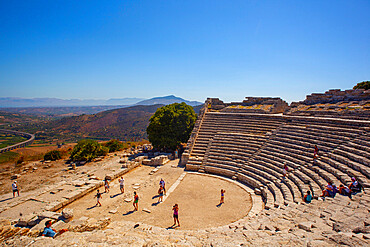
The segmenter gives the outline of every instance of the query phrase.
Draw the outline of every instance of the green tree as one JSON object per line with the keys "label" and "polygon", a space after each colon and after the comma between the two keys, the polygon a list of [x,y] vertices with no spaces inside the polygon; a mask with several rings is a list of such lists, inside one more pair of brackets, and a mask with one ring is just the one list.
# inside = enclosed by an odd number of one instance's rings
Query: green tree
{"label": "green tree", "polygon": [[44,156],[44,160],[49,160],[53,161],[61,159],[62,156],[60,151],[58,150],[54,150],[47,152]]}
{"label": "green tree", "polygon": [[184,103],[176,103],[167,105],[157,109],[154,115],[150,118],[150,122],[147,131],[148,137],[154,148],[170,150],[175,150],[180,144],[185,142],[189,139],[190,135],[195,123],[196,119],[196,115],[192,107]]}
{"label": "green tree", "polygon": [[95,158],[99,156],[105,156],[108,152],[108,148],[101,145],[101,144],[94,140],[84,139],[85,140],[80,140],[77,144],[73,149],[70,156],[70,159],[74,161],[90,161]]}
{"label": "green tree", "polygon": [[114,139],[111,140],[104,144],[104,146],[108,148],[109,150],[109,152],[113,152],[120,151],[124,149],[124,146],[122,142],[118,140]]}
{"label": "green tree", "polygon": [[367,90],[370,89],[370,81],[362,81],[364,82],[356,83],[358,84],[354,86],[353,89],[363,89]]}

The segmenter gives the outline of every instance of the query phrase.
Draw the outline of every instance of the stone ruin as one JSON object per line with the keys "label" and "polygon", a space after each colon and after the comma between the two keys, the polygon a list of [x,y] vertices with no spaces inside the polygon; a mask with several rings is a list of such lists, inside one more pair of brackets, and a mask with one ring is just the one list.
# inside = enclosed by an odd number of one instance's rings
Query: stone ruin
{"label": "stone ruin", "polygon": [[230,112],[241,113],[258,113],[265,114],[270,113],[268,114],[282,113],[289,107],[287,103],[280,98],[262,97],[246,97],[246,99],[241,102],[237,102],[225,103],[217,98],[211,98],[207,99],[208,107],[210,111]]}
{"label": "stone ruin", "polygon": [[339,89],[334,89],[326,92],[322,94],[318,93],[314,93],[310,95],[308,95],[304,101],[296,102],[291,103],[290,108],[286,110],[284,114],[289,115],[312,116],[331,117],[342,118],[361,119],[368,120],[370,117],[370,90],[359,89],[342,91]]}
{"label": "stone ruin", "polygon": [[160,155],[150,159],[143,159],[142,162],[143,165],[154,166],[160,166],[165,164],[169,162],[170,160],[168,156],[169,155]]}

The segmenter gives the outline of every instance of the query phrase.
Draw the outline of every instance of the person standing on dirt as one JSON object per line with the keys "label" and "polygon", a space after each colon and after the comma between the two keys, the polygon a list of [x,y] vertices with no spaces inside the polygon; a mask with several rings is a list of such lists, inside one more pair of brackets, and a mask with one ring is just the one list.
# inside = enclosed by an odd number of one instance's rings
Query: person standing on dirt
{"label": "person standing on dirt", "polygon": [[121,193],[124,193],[124,180],[122,176],[121,179],[119,181]]}
{"label": "person standing on dirt", "polygon": [[109,193],[109,182],[107,176],[104,181],[105,183],[105,193]]}
{"label": "person standing on dirt", "polygon": [[178,204],[176,204],[174,205],[172,211],[173,209],[173,214],[174,222],[173,226],[177,225],[176,224],[177,221],[178,227],[180,227],[180,225],[178,217],[178,213],[179,209]]}
{"label": "person standing on dirt", "polygon": [[159,184],[163,189],[164,193],[166,196],[165,182],[161,177],[161,179]]}
{"label": "person standing on dirt", "polygon": [[159,196],[158,200],[158,204],[160,202],[163,202],[163,196],[164,190],[162,186],[161,185],[158,191],[158,196],[159,194],[158,198]]}
{"label": "person standing on dirt", "polygon": [[97,198],[97,202],[96,206],[99,206],[97,205],[102,206],[100,202],[100,200],[102,197],[102,193],[99,192],[99,190],[97,190],[97,194],[94,196]]}
{"label": "person standing on dirt", "polygon": [[221,189],[221,195],[220,204],[224,203],[224,199],[225,191],[224,189]]}
{"label": "person standing on dirt", "polygon": [[138,205],[139,197],[135,191],[134,194],[134,200],[133,204],[134,208],[134,211],[138,211]]}
{"label": "person standing on dirt", "polygon": [[17,185],[17,181],[14,181],[12,185],[13,197],[14,198],[15,197],[15,193],[17,193],[19,197],[19,190]]}

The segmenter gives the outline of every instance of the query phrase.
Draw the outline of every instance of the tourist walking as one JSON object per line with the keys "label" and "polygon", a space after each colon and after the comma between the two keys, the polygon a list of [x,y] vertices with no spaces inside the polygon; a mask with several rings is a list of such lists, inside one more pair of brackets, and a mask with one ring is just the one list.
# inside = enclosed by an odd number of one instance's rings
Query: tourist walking
{"label": "tourist walking", "polygon": [[225,190],[223,189],[221,189],[221,195],[220,204],[224,203],[224,198]]}
{"label": "tourist walking", "polygon": [[121,193],[124,193],[124,180],[122,176],[120,180],[119,179],[120,189]]}
{"label": "tourist walking", "polygon": [[174,205],[172,211],[173,209],[173,214],[174,222],[173,226],[177,225],[176,224],[177,221],[178,227],[180,227],[180,225],[178,217],[178,213],[179,209],[178,204],[176,204]]}
{"label": "tourist walking", "polygon": [[105,193],[109,193],[110,189],[109,191],[109,182],[107,177],[105,177],[104,183],[105,189]]}
{"label": "tourist walking", "polygon": [[97,194],[94,196],[97,198],[97,202],[95,206],[99,206],[97,205],[102,206],[100,202],[100,200],[102,197],[102,193],[99,192],[99,190],[97,190]]}
{"label": "tourist walking", "polygon": [[134,208],[134,211],[138,211],[138,205],[139,197],[135,191],[134,194],[134,200],[133,204]]}
{"label": "tourist walking", "polygon": [[17,181],[14,181],[12,185],[13,197],[14,198],[15,197],[15,193],[17,193],[19,197],[19,190],[17,185]]}
{"label": "tourist walking", "polygon": [[161,185],[158,191],[159,196],[158,203],[161,202],[163,202],[163,198],[164,190],[162,186]]}
{"label": "tourist walking", "polygon": [[159,185],[163,188],[164,192],[165,196],[166,195],[165,182],[161,177],[161,179]]}

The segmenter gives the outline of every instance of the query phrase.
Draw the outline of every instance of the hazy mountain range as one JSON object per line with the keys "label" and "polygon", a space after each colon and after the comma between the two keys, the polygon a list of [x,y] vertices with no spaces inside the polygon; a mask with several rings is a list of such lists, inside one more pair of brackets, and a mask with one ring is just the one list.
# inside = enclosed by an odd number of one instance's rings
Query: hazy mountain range
{"label": "hazy mountain range", "polygon": [[152,99],[134,98],[118,98],[105,100],[89,99],[69,99],[47,98],[26,98],[6,97],[0,98],[0,107],[3,108],[26,107],[68,107],[91,106],[119,106],[142,105],[167,104],[184,102],[192,106],[203,104],[200,102],[194,101],[190,101],[177,97],[173,95],[168,96],[151,98]]}

